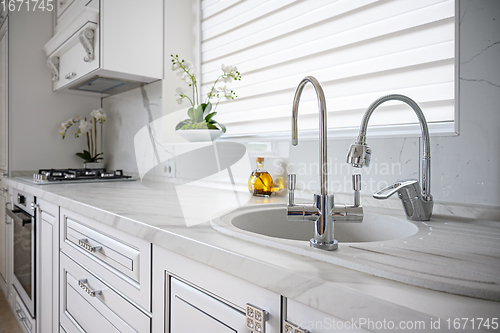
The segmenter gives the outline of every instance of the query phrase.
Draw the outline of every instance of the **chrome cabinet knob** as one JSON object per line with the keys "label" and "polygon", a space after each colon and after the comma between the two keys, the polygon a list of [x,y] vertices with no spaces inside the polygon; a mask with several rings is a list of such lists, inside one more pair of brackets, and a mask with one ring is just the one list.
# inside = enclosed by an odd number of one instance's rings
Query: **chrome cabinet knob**
{"label": "chrome cabinet knob", "polygon": [[70,79],[71,79],[77,76],[77,73],[73,72],[68,73],[65,77],[65,78],[69,80]]}

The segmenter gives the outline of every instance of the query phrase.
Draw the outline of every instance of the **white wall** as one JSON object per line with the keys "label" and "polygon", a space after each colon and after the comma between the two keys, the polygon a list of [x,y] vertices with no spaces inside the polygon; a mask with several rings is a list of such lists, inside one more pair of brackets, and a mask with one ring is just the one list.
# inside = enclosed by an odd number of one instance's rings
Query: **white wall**
{"label": "white wall", "polygon": [[41,168],[57,168],[82,167],[82,160],[74,154],[81,151],[87,146],[83,139],[74,139],[73,134],[75,129],[71,128],[69,134],[63,142],[58,132],[61,122],[76,115],[84,116],[94,109],[100,107],[101,98],[85,97],[52,92],[51,72],[46,65],[46,57],[42,49],[45,44],[52,36],[52,12],[44,11],[14,11],[9,14],[10,92],[10,103],[11,107],[10,120],[11,125],[10,130],[10,170],[17,171],[35,170]]}
{"label": "white wall", "polygon": [[[497,109],[500,104],[500,67],[497,62],[500,49],[500,0],[460,0],[460,47],[459,136],[431,137],[432,193],[436,202],[476,204],[500,207],[500,157],[497,150],[500,145],[500,114]],[[330,190],[350,193],[350,176],[353,171],[361,171],[365,185],[363,193],[367,195],[385,184],[403,179],[418,178],[420,155],[418,138],[371,138],[368,130],[368,143],[372,149],[372,169],[354,170],[344,163],[348,147],[355,140],[329,140],[328,154],[331,165]],[[151,116],[145,111],[141,93],[136,91],[104,99],[104,107],[112,115],[113,131],[107,131],[106,140],[110,151],[122,146],[110,161],[113,167],[137,172],[133,150],[133,137],[136,131],[147,124]],[[297,179],[312,190],[317,189],[317,174],[314,170],[314,164],[318,162],[318,142],[314,141],[300,141],[299,146],[291,148],[290,141],[273,142],[273,157],[266,160],[266,167],[275,175],[279,170],[278,161],[290,166],[290,171],[298,173]],[[159,101],[163,93],[164,115],[175,104],[173,95],[176,85],[171,77],[167,77],[162,93],[158,83],[145,87],[150,95],[149,101]],[[162,113],[158,105],[153,105],[152,117],[159,117]]]}

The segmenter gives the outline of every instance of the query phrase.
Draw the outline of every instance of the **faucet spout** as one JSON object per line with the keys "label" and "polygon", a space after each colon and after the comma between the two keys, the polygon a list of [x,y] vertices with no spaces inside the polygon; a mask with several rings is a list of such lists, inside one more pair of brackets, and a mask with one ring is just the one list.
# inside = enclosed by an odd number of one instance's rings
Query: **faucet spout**
{"label": "faucet spout", "polygon": [[307,83],[311,83],[315,89],[318,100],[318,106],[320,115],[319,120],[320,150],[319,163],[320,171],[319,169],[321,189],[321,195],[325,195],[328,194],[328,173],[326,165],[327,161],[327,115],[326,102],[323,90],[318,80],[311,76],[306,76],[299,84],[296,90],[293,102],[292,119],[292,145],[298,145],[298,109],[301,95],[304,88]]}
{"label": "faucet spout", "polygon": [[[422,134],[422,156],[420,174],[421,186],[417,183],[419,190],[417,194],[425,209],[426,214],[407,215],[408,218],[414,220],[429,220],[432,213],[433,200],[430,191],[430,142],[428,126],[424,115],[417,103],[407,96],[396,94],[392,94],[381,97],[372,103],[365,112],[361,123],[360,130],[357,140],[350,148],[346,161],[356,167],[368,166],[370,161],[371,152],[370,148],[366,145],[366,134],[369,120],[374,111],[382,104],[391,100],[396,100],[404,102],[412,108],[418,118]],[[386,199],[397,191],[403,201],[401,188],[408,188],[408,184],[399,182],[392,185],[376,193],[374,197],[380,199]]]}
{"label": "faucet spout", "polygon": [[313,238],[310,241],[310,246],[320,249],[327,250],[334,250],[338,248],[338,242],[334,238],[334,222],[338,221],[347,222],[361,222],[363,217],[363,209],[359,202],[359,190],[360,176],[356,175],[353,179],[353,187],[355,194],[354,206],[338,205],[334,206],[334,196],[328,193],[327,142],[327,116],[325,96],[322,88],[319,82],[313,77],[307,76],[300,83],[297,88],[293,102],[292,123],[292,143],[295,147],[298,143],[298,108],[301,95],[304,88],[307,83],[311,83],[316,91],[320,116],[319,121],[320,150],[319,157],[321,194],[314,194],[314,203],[311,205],[297,205],[294,201],[294,193],[296,182],[296,175],[289,173],[288,178],[289,200],[287,207],[287,219],[290,221],[314,221],[315,225]]}

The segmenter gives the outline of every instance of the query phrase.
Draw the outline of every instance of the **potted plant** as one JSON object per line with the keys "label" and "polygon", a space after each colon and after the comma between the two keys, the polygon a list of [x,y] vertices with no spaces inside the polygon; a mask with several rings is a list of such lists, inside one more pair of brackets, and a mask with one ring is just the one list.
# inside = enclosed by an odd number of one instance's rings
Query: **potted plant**
{"label": "potted plant", "polygon": [[[172,70],[177,72],[188,85],[191,89],[190,98],[187,94],[185,90],[179,87],[176,90],[177,103],[181,104],[186,98],[192,106],[187,110],[188,118],[180,122],[176,125],[176,131],[181,135],[191,141],[203,141],[202,136],[192,130],[202,129],[209,132],[212,140],[218,138],[221,134],[226,132],[226,127],[214,119],[217,107],[222,97],[229,99],[233,99],[237,97],[233,90],[228,89],[226,85],[215,88],[219,82],[229,83],[235,80],[241,80],[241,75],[235,66],[225,66],[224,63],[221,67],[223,73],[217,78],[209,91],[203,104],[199,102],[198,83],[195,74],[195,68],[191,62],[179,59],[178,55],[171,55],[172,59]],[[212,100],[217,100],[214,106]]]}
{"label": "potted plant", "polygon": [[97,136],[98,128],[97,124],[99,123],[101,128],[101,143],[102,141],[103,123],[105,122],[107,115],[102,109],[97,109],[90,112],[91,118],[88,122],[86,118],[82,119],[78,116],[73,117],[62,123],[59,132],[63,140],[65,137],[68,129],[75,124],[79,123],[78,130],[75,134],[75,138],[81,137],[86,138],[87,144],[87,150],[83,150],[83,152],[76,153],[77,156],[83,159],[84,163],[83,168],[104,168],[104,162],[98,162],[103,160],[102,156],[103,152],[97,153]]}

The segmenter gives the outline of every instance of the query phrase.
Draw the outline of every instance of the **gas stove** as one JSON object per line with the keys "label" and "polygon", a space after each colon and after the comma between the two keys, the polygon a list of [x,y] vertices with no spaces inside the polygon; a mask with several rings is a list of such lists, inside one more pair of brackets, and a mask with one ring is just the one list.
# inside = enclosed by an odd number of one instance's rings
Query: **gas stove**
{"label": "gas stove", "polygon": [[41,169],[33,175],[32,181],[37,184],[49,184],[72,183],[84,183],[93,182],[134,180],[131,176],[124,175],[122,170],[113,170],[109,171],[104,168],[96,169],[90,169],[86,168],[84,169]]}

